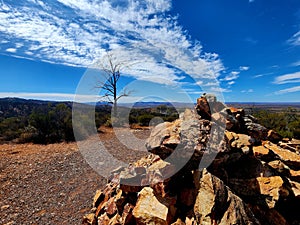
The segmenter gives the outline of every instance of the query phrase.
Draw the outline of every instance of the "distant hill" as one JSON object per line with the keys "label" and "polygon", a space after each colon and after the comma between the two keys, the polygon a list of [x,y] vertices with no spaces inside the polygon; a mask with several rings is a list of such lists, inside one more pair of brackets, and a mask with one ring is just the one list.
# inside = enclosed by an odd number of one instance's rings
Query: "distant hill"
{"label": "distant hill", "polygon": [[[65,141],[74,141],[72,114],[73,102],[68,101],[62,102],[35,100],[29,100],[18,98],[2,98],[0,101],[0,143],[12,141],[19,143],[31,142],[44,144]],[[178,118],[178,111],[170,104],[154,102],[148,103],[137,103],[133,108],[128,105],[119,105],[119,116],[113,124],[123,126],[127,120],[131,124],[139,124],[144,126],[148,126],[151,119],[155,117],[161,117],[166,121],[172,121]],[[84,109],[88,108],[95,111],[95,121],[91,121],[91,117],[83,112],[78,114],[79,118],[75,119],[84,124],[89,124],[94,125],[98,128],[103,125],[106,126],[112,126],[111,111],[111,104],[103,102],[96,103],[76,103],[76,107]],[[80,134],[82,139],[90,135],[90,130],[75,126],[75,128]],[[157,107],[162,105],[166,107]],[[129,114],[129,118],[125,117]]]}
{"label": "distant hill", "polygon": [[300,111],[300,102],[277,102],[279,103],[273,102],[265,102],[267,103],[259,102],[235,102],[229,102],[225,104],[230,107],[241,108],[245,109],[247,113],[252,113],[259,110],[267,110],[270,112],[281,112],[285,111],[289,108],[292,108],[298,110],[296,111]]}
{"label": "distant hill", "polygon": [[[46,143],[51,143],[63,141],[73,141],[74,137],[73,133],[72,112],[73,102],[68,101],[62,102],[35,100],[29,100],[18,98],[2,98],[0,101],[0,142],[14,141],[19,143],[23,142]],[[119,104],[119,117],[114,120],[111,119],[111,104],[104,102],[98,102],[97,104],[93,103],[75,103],[83,108],[89,107],[91,110],[95,110],[95,121],[90,121],[90,117],[84,113],[80,114],[80,118],[78,120],[87,124],[95,122],[97,129],[101,126],[112,126],[112,120],[115,124],[123,125],[129,120],[130,125],[148,126],[151,120],[156,117],[160,117],[165,121],[174,121],[185,108],[193,108],[195,104],[172,102],[174,103],[162,102],[138,102],[133,104]],[[238,108],[244,108],[247,114],[253,115],[257,117],[258,121],[266,127],[275,130],[285,137],[300,137],[300,103],[228,103],[227,106],[232,106]],[[86,137],[85,130],[80,128],[82,133],[82,137]]]}
{"label": "distant hill", "polygon": [[[25,116],[26,117],[30,115],[33,111],[37,109],[40,111],[47,111],[49,105],[54,107],[59,104],[63,103],[70,108],[72,108],[73,102],[69,101],[60,102],[56,101],[30,100],[19,98],[0,98],[0,118],[19,117]],[[267,103],[233,102],[229,102],[225,105],[239,108],[252,109],[258,108],[259,109],[266,109],[272,111],[280,111],[289,107],[300,109],[300,103]],[[121,107],[143,108],[154,108],[159,106],[164,105],[168,107],[183,108],[190,108],[195,105],[191,103],[173,102],[156,102],[152,101],[150,102],[137,102],[132,105],[131,103],[119,103],[120,108]],[[98,111],[105,108],[107,111],[107,107],[111,107],[111,104],[104,102],[97,102],[96,106],[96,110]],[[88,105],[93,105],[96,103],[85,103]]]}
{"label": "distant hill", "polygon": [[71,108],[73,103],[68,101],[64,102],[47,101],[37,100],[30,100],[18,98],[0,98],[0,118],[19,117],[26,117],[30,115],[33,111],[37,109],[41,111],[45,111],[47,110],[49,105],[54,106],[59,105],[57,104],[63,103],[70,108]]}
{"label": "distant hill", "polygon": [[126,107],[130,107],[132,106],[134,108],[152,108],[157,107],[163,105],[168,107],[183,108],[187,108],[194,107],[194,104],[190,103],[174,102],[137,102],[132,105],[132,103],[120,103],[119,106]]}

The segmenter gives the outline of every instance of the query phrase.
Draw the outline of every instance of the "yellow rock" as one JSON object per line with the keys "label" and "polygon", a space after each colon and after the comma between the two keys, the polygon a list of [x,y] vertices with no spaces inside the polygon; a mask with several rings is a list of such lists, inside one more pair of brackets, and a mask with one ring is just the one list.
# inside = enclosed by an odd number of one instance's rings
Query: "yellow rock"
{"label": "yellow rock", "polygon": [[133,211],[133,215],[136,219],[138,223],[138,224],[157,225],[167,225],[168,223],[168,207],[160,202],[156,197],[153,192],[153,189],[149,187],[145,187],[139,192],[139,196],[137,202],[137,203]]}

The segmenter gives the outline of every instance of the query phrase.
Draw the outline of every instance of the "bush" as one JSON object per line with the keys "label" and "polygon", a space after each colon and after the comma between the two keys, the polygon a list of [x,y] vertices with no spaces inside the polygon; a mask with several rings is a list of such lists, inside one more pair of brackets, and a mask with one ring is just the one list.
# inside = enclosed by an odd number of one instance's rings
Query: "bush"
{"label": "bush", "polygon": [[22,132],[19,138],[18,137],[18,142],[21,143],[35,142],[38,136],[38,133],[36,128],[32,126],[28,125],[30,126],[25,127],[25,128]]}
{"label": "bush", "polygon": [[154,115],[146,114],[144,115],[142,115],[138,117],[138,121],[139,125],[144,126],[149,126],[150,121],[155,117]]}
{"label": "bush", "polygon": [[281,136],[291,138],[300,138],[299,132],[300,122],[300,117],[294,109],[290,108],[289,108],[282,112],[271,112],[264,110],[259,110],[254,113],[254,115],[258,120],[258,122],[267,128],[270,129],[276,130]]}

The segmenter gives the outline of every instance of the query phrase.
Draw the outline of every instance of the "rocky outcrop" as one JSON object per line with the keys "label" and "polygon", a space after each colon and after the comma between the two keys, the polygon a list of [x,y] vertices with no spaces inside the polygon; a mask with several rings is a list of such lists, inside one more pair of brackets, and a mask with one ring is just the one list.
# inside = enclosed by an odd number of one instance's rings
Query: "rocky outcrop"
{"label": "rocky outcrop", "polygon": [[205,170],[203,170],[201,179],[199,181],[199,187],[194,208],[194,212],[197,224],[205,225],[216,224],[220,224],[224,225],[231,224],[245,224],[249,225],[260,224],[260,223],[255,217],[253,213],[248,208],[241,198],[236,195],[219,179]]}
{"label": "rocky outcrop", "polygon": [[103,190],[98,190],[94,198],[92,212],[84,217],[83,224],[108,225],[144,225],[148,224],[177,225],[190,225],[233,224],[246,225],[265,224],[269,225],[290,224],[300,224],[300,217],[296,210],[300,202],[300,159],[297,153],[280,147],[281,137],[275,131],[269,130],[257,123],[256,119],[241,109],[227,108],[214,97],[209,94],[198,99],[195,110],[187,109],[176,121],[159,124],[153,129],[146,146],[150,154],[125,168],[119,168],[111,172],[110,181]]}

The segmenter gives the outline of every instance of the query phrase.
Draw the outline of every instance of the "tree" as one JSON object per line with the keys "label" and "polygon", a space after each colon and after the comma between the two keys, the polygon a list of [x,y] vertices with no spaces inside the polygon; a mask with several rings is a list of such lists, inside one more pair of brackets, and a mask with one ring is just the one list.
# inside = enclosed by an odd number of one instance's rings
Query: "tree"
{"label": "tree", "polygon": [[105,92],[103,96],[109,100],[109,102],[113,104],[113,116],[116,117],[117,115],[117,108],[118,100],[123,97],[129,96],[132,92],[127,90],[122,91],[124,92],[118,93],[118,87],[117,85],[119,80],[121,76],[121,72],[120,71],[127,65],[123,62],[118,62],[114,56],[111,52],[106,54],[106,58],[105,56],[99,63],[100,68],[103,73],[101,75],[103,76],[104,80],[98,81],[96,87],[101,89]]}

